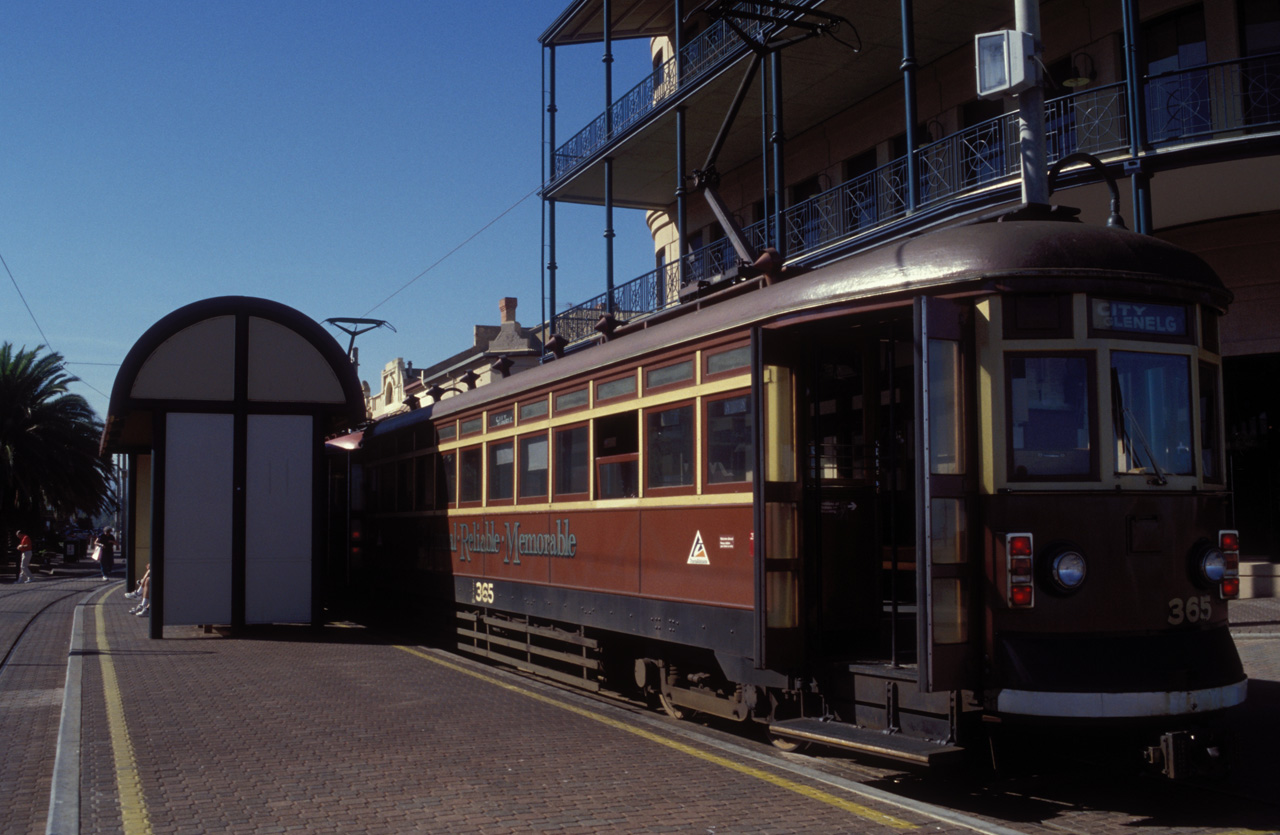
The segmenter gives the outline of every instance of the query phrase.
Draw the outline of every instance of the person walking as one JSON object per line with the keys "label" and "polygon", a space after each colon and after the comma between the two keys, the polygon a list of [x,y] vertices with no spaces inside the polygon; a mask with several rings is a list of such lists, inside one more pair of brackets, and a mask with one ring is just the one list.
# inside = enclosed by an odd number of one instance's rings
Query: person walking
{"label": "person walking", "polygon": [[97,543],[100,547],[100,557],[99,562],[101,570],[102,579],[105,583],[110,579],[109,575],[114,565],[114,548],[116,541],[111,527],[106,527],[103,532],[97,539]]}
{"label": "person walking", "polygon": [[20,570],[18,582],[25,583],[29,583],[33,579],[30,570],[30,563],[33,551],[33,544],[30,536],[22,531],[17,531],[18,543],[17,547],[20,557]]}

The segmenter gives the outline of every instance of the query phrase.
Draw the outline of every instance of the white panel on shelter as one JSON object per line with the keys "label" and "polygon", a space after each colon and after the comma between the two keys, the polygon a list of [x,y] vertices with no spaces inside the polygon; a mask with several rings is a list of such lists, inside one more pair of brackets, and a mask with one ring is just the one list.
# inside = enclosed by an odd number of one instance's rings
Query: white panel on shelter
{"label": "white panel on shelter", "polygon": [[312,463],[313,443],[311,415],[252,415],[248,416],[247,461],[245,623],[311,622],[312,512],[313,508]]}
{"label": "white panel on shelter", "polygon": [[233,488],[233,416],[226,414],[169,413],[166,417],[163,558],[164,562],[162,598],[165,625],[231,623],[232,506]]}
{"label": "white panel on shelter", "polygon": [[138,399],[176,399],[230,401],[234,398],[235,368],[235,316],[226,315],[203,320],[171,335],[147,357],[136,374],[130,395]]}
{"label": "white panel on shelter", "polygon": [[347,398],[337,375],[317,348],[295,331],[276,322],[258,317],[249,317],[249,334],[248,397],[250,401],[267,402],[343,403]]}

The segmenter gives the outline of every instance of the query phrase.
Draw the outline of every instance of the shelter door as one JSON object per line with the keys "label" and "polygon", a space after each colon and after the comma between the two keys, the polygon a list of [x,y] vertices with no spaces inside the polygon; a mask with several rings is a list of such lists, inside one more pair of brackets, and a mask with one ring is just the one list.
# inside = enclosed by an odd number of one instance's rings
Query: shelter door
{"label": "shelter door", "polygon": [[974,509],[972,433],[973,422],[972,369],[967,357],[973,357],[968,306],[944,299],[922,297],[915,300],[916,401],[917,567],[920,690],[930,692],[973,688],[977,682],[981,625],[973,613],[980,590],[976,581],[978,565],[972,554],[975,537],[970,519]]}

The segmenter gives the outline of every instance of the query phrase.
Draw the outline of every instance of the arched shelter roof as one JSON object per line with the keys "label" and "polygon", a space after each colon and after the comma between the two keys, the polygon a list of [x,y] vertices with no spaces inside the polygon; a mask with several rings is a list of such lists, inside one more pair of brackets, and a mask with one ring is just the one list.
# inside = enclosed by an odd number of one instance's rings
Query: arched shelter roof
{"label": "arched shelter roof", "polygon": [[265,299],[241,296],[223,296],[195,302],[165,315],[143,334],[127,354],[113,385],[102,443],[104,453],[150,449],[155,415],[168,412],[313,414],[320,418],[325,435],[354,427],[365,419],[364,397],[356,372],[338,342],[316,322],[291,307]]}

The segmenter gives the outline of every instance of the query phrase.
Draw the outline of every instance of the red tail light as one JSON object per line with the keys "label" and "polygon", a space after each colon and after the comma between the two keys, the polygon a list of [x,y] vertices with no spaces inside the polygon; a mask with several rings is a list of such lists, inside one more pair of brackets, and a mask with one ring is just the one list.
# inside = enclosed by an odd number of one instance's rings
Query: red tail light
{"label": "red tail light", "polygon": [[1219,586],[1219,598],[1224,599],[1231,599],[1238,598],[1240,593],[1239,566],[1239,556],[1240,546],[1238,530],[1220,530],[1219,535],[1219,546],[1223,553],[1225,568],[1225,574]]}
{"label": "red tail light", "polygon": [[1029,533],[1014,533],[1006,535],[1005,542],[1006,547],[1008,603],[1011,608],[1030,608],[1034,606],[1033,563],[1033,536]]}

